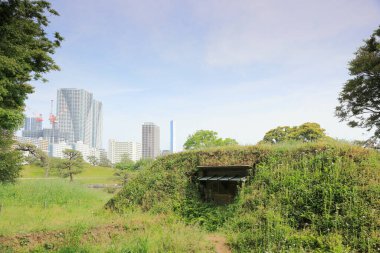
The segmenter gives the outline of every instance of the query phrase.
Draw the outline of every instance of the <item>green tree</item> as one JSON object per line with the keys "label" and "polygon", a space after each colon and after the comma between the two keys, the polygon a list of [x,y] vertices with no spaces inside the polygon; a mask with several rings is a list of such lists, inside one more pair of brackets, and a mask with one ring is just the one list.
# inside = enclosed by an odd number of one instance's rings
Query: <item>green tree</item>
{"label": "green tree", "polygon": [[312,123],[308,122],[294,128],[294,131],[289,134],[289,138],[292,140],[297,140],[306,142],[315,141],[322,138],[326,136],[325,131],[318,123]]}
{"label": "green tree", "polygon": [[134,170],[134,168],[135,162],[129,158],[129,157],[126,153],[122,158],[120,162],[115,164],[115,167],[120,170]]}
{"label": "green tree", "polygon": [[91,165],[95,166],[99,165],[99,159],[92,155],[93,156],[87,156],[87,158],[88,160]]}
{"label": "green tree", "polygon": [[2,0],[0,3],[0,162],[0,182],[12,182],[19,174],[21,167],[21,156],[20,152],[13,149],[13,133],[21,126],[24,117],[23,113],[26,99],[28,95],[33,92],[33,87],[28,83],[33,80],[39,80],[46,81],[42,75],[50,71],[59,69],[52,58],[56,48],[59,47],[63,38],[57,32],[52,36],[48,35],[45,30],[49,23],[47,15],[59,15],[51,6],[49,2],[40,0]]}
{"label": "green tree", "polygon": [[112,163],[111,162],[107,157],[103,156],[101,156],[99,160],[99,166],[106,167],[112,167]]}
{"label": "green tree", "polygon": [[109,160],[104,152],[100,153],[99,161],[98,165],[104,167],[112,167],[112,164],[110,160]]}
{"label": "green tree", "polygon": [[265,135],[263,139],[264,142],[271,143],[276,143],[285,141],[289,139],[289,135],[294,131],[294,128],[293,127],[285,126],[279,126],[279,127],[269,130]]}
{"label": "green tree", "polygon": [[306,142],[315,141],[322,138],[326,137],[325,129],[321,128],[319,124],[307,122],[299,126],[289,127],[291,126],[281,126],[274,129],[269,130],[265,135],[262,142],[267,143],[277,143],[287,141],[301,141]]}
{"label": "green tree", "polygon": [[223,139],[218,137],[218,136],[217,132],[209,130],[197,130],[193,135],[189,135],[184,145],[184,149],[187,150],[199,149],[211,147],[225,146],[232,145],[238,145],[238,143],[236,140],[229,138]]}
{"label": "green tree", "polygon": [[70,177],[70,181],[73,181],[73,176],[82,172],[84,163],[83,158],[81,152],[75,150],[69,149],[63,150],[64,158],[65,159],[61,159],[57,165],[61,175],[66,178],[66,177]]}
{"label": "green tree", "polygon": [[39,165],[44,168],[45,172],[45,177],[48,177],[49,175],[50,164],[49,163],[50,160],[47,154],[43,151],[35,146],[36,145],[25,143],[18,143],[16,147],[16,149],[20,151],[27,152],[38,161]]}
{"label": "green tree", "polygon": [[380,26],[374,32],[369,39],[365,40],[364,45],[358,49],[353,60],[349,62],[349,72],[351,77],[345,84],[339,96],[339,106],[337,106],[335,111],[337,116],[343,121],[348,121],[348,125],[352,127],[359,127],[364,128],[369,131],[374,130],[373,138],[380,139]]}

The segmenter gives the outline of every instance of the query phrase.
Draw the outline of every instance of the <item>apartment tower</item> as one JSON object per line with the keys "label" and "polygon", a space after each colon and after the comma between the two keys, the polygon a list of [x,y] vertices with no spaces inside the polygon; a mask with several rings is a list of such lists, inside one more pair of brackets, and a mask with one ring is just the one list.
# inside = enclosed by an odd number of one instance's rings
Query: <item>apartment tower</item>
{"label": "apartment tower", "polygon": [[61,134],[70,145],[80,141],[94,148],[101,148],[102,144],[101,142],[102,138],[102,103],[93,99],[93,94],[82,89],[67,88],[57,90],[57,110],[58,128]]}
{"label": "apartment tower", "polygon": [[176,135],[175,128],[175,123],[172,119],[170,122],[170,151],[171,153],[175,153],[176,151],[176,142],[175,133]]}
{"label": "apartment tower", "polygon": [[159,126],[155,125],[156,124],[149,122],[147,122],[142,125],[142,158],[153,158],[153,159],[160,155],[160,131]]}
{"label": "apartment tower", "polygon": [[141,143],[133,142],[122,142],[113,140],[109,140],[108,151],[108,158],[112,164],[119,163],[125,157],[126,157],[135,162],[141,159],[142,154],[142,150]]}

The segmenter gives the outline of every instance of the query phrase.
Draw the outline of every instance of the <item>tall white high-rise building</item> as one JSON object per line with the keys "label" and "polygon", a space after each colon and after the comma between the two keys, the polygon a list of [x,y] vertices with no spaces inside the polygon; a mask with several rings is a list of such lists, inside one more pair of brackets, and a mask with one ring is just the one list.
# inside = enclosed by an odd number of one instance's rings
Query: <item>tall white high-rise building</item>
{"label": "tall white high-rise building", "polygon": [[142,125],[142,158],[155,158],[160,155],[160,130],[159,126],[155,125],[156,124],[149,122],[147,122]]}
{"label": "tall white high-rise building", "polygon": [[95,148],[100,149],[102,148],[102,141],[103,123],[102,104],[101,102],[94,100],[93,101],[93,110],[92,108],[93,114],[93,122],[92,135],[92,139],[91,146]]}
{"label": "tall white high-rise building", "polygon": [[65,137],[66,141],[70,144],[73,144],[79,141],[83,142],[83,143],[95,148],[101,148],[102,130],[102,103],[93,99],[93,94],[82,89],[68,88],[59,89],[57,93],[57,110],[58,128],[61,135]]}
{"label": "tall white high-rise building", "polygon": [[175,127],[175,123],[172,119],[170,122],[170,151],[171,153],[175,153],[176,151],[176,136]]}
{"label": "tall white high-rise building", "polygon": [[121,142],[113,140],[109,140],[108,153],[108,159],[114,164],[119,162],[126,156],[130,159],[134,161],[137,161],[141,159],[142,154],[142,150],[141,143],[133,142]]}

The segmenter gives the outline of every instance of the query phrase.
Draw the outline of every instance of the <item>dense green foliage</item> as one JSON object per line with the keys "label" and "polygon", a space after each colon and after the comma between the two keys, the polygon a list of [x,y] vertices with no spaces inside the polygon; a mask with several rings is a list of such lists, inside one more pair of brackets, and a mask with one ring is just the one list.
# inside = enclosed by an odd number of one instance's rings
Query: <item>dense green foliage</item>
{"label": "dense green foliage", "polygon": [[24,117],[23,112],[27,95],[33,92],[33,87],[27,83],[33,80],[44,80],[42,75],[52,70],[59,70],[51,56],[60,45],[62,37],[56,32],[53,39],[44,31],[49,23],[47,15],[59,15],[56,11],[50,7],[50,3],[46,1],[16,0],[0,1],[0,162],[0,182],[12,182],[18,174],[20,169],[20,156],[17,151],[12,150],[12,139],[14,131],[21,125]]}
{"label": "dense green foliage", "polygon": [[[277,252],[281,251],[296,252],[324,251],[335,252],[348,252],[352,251],[373,252],[380,248],[380,205],[380,154],[374,151],[351,145],[328,140],[323,142],[302,143],[294,144],[260,145],[249,147],[234,147],[179,153],[158,159],[151,167],[144,170],[126,185],[122,191],[106,205],[109,207],[121,211],[129,207],[139,206],[144,210],[155,212],[174,212],[188,222],[201,224],[210,230],[220,229],[229,235],[231,246],[238,252]],[[255,165],[255,172],[250,182],[244,189],[234,203],[228,206],[215,206],[201,202],[197,191],[196,170],[197,165],[228,165],[248,164]]]}
{"label": "dense green foliage", "polygon": [[327,136],[325,134],[325,129],[321,128],[319,124],[307,122],[299,126],[292,126],[294,127],[286,126],[281,126],[274,129],[269,130],[265,135],[262,142],[269,143],[278,143],[288,141],[301,141],[306,142],[315,141]]}
{"label": "dense green foliage", "polygon": [[184,149],[187,150],[193,150],[207,148],[212,147],[225,146],[238,145],[237,141],[231,138],[227,138],[223,139],[218,137],[218,133],[214,131],[208,130],[197,130],[193,135],[189,135],[185,143],[184,144]]}
{"label": "dense green foliage", "polygon": [[369,39],[365,40],[365,44],[355,53],[355,58],[349,62],[349,71],[351,78],[345,84],[339,96],[339,106],[336,107],[336,115],[342,120],[349,121],[349,126],[354,127],[360,127],[369,130],[374,130],[374,137],[380,140],[380,26],[372,35]]}

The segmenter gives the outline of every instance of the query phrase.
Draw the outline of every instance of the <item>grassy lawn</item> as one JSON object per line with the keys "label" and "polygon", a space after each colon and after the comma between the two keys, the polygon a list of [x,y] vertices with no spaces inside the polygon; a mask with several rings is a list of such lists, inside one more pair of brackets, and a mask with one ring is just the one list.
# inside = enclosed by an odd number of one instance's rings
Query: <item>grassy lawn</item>
{"label": "grassy lawn", "polygon": [[170,214],[161,214],[157,215],[142,212],[137,209],[130,210],[123,214],[113,213],[104,209],[104,205],[113,195],[91,189],[80,183],[72,183],[62,179],[54,179],[48,180],[36,179],[34,180],[21,180],[13,185],[0,185],[0,252],[61,252],[213,252],[213,246],[207,239],[207,234],[195,226],[188,226]]}
{"label": "grassy lawn", "polygon": [[89,184],[115,184],[119,183],[119,182],[118,178],[113,175],[117,171],[113,168],[96,166],[89,165],[91,164],[86,164],[84,168],[83,172],[75,176],[74,181],[75,179],[78,181],[82,183]]}
{"label": "grassy lawn", "polygon": [[80,223],[84,225],[90,225],[101,224],[109,221],[111,214],[103,209],[104,203],[112,196],[102,191],[96,191],[85,187],[77,183],[70,183],[65,180],[60,179],[42,180],[23,180],[14,185],[4,185],[0,186],[0,204],[2,207],[0,213],[0,235],[14,234],[19,233],[41,230],[62,229]]}
{"label": "grassy lawn", "polygon": [[[80,182],[86,184],[115,184],[119,183],[119,179],[113,175],[117,171],[113,168],[104,167],[98,166],[93,166],[89,164],[85,164],[83,171],[79,174],[74,176],[74,181]],[[35,165],[25,165],[21,173],[21,179],[27,180],[34,179],[41,179],[45,177],[45,172],[43,168]],[[49,179],[54,179],[59,177],[55,171],[51,171]]]}
{"label": "grassy lawn", "polygon": [[25,165],[24,167],[23,165],[23,170],[21,172],[21,178],[41,178],[45,176],[45,172],[43,168],[35,165]]}

